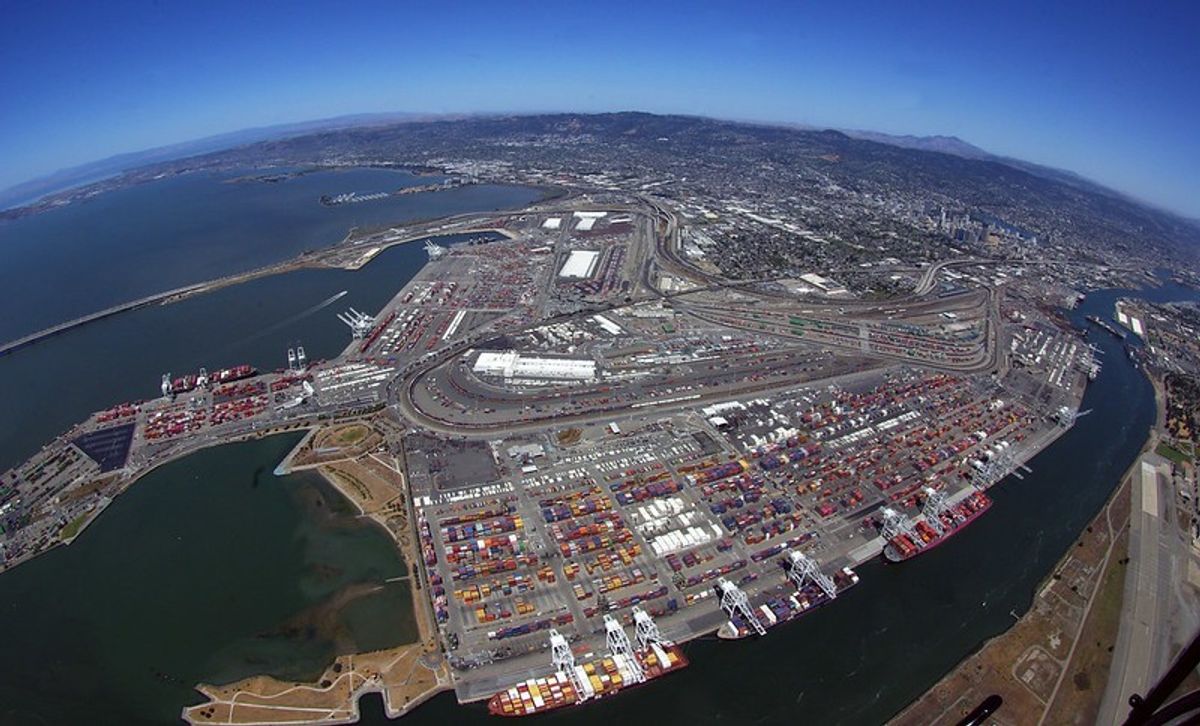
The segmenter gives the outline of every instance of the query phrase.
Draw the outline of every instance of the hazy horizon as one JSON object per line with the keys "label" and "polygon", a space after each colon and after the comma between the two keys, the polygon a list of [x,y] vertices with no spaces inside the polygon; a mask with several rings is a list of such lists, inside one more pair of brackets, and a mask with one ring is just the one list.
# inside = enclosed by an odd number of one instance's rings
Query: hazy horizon
{"label": "hazy horizon", "polygon": [[[274,132],[265,134],[266,139],[293,134],[292,129],[302,126],[325,124],[332,125],[341,120],[364,119],[346,124],[346,128],[366,126],[371,123],[366,117],[396,117],[383,123],[390,125],[423,120],[449,120],[457,118],[556,115],[592,115],[630,113],[648,113],[656,115],[674,115],[706,119],[723,122],[770,126],[803,130],[828,130],[851,134],[856,133],[882,134],[899,138],[918,138],[922,139],[947,138],[956,140],[990,154],[990,150],[951,134],[892,134],[874,129],[854,129],[815,125],[790,121],[768,121],[746,118],[726,118],[702,114],[656,114],[638,109],[615,109],[607,111],[536,110],[526,111],[487,110],[442,114],[408,111],[393,111],[350,113],[328,117],[293,120],[267,126],[256,126],[232,129],[201,137],[184,139],[157,146],[122,151],[51,171],[0,189],[0,197],[23,186],[124,157],[144,155],[157,151],[200,144],[207,141],[247,134],[255,131]],[[37,193],[30,199],[11,206],[17,206],[32,203],[34,199],[92,183],[109,175],[101,175],[96,178],[62,184]],[[1155,202],[1138,197],[1128,192],[1109,187],[1111,191],[1126,195],[1140,203],[1157,206]],[[174,160],[213,152],[207,151],[193,152],[187,151],[178,155],[169,155]],[[213,151],[231,148],[248,142],[233,140],[215,147]],[[302,130],[294,134],[298,136],[321,132],[317,129],[312,131]],[[137,163],[132,169],[159,162],[149,161]],[[1102,182],[1080,175],[1084,178],[1104,186]],[[1184,213],[1165,207],[1160,208],[1180,214]],[[1071,173],[1078,173],[1068,169],[1059,169]],[[1027,159],[1018,159],[1026,162],[1037,163]]]}
{"label": "hazy horizon", "polygon": [[318,5],[242,5],[168,6],[136,2],[69,6],[77,22],[60,23],[64,6],[18,6],[0,34],[0,75],[10,99],[0,114],[0,187],[7,188],[103,159],[250,129],[398,109],[431,114],[592,113],[628,110],[918,136],[953,136],[993,154],[1071,171],[1121,193],[1191,217],[1200,216],[1200,141],[1190,129],[1200,98],[1186,90],[1200,73],[1200,53],[1189,38],[1200,19],[1200,7],[1178,2],[1145,7],[1117,3],[980,8],[948,3],[901,9],[885,2],[872,7],[819,8],[772,4],[747,9],[724,5],[566,7],[549,14],[535,7],[464,3],[450,17],[433,8],[367,3],[336,13]]}

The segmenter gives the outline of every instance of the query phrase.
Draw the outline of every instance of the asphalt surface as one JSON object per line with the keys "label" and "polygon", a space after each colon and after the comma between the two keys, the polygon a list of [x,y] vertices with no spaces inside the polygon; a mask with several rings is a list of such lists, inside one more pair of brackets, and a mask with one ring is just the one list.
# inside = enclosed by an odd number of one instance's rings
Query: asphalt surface
{"label": "asphalt surface", "polygon": [[1170,604],[1179,579],[1176,575],[1181,541],[1171,521],[1174,514],[1173,498],[1168,479],[1151,461],[1162,459],[1154,455],[1145,455],[1133,476],[1131,532],[1122,616],[1108,685],[1102,702],[1098,720],[1099,724],[1121,724],[1128,713],[1128,698],[1134,694],[1144,695],[1165,670],[1171,656]]}

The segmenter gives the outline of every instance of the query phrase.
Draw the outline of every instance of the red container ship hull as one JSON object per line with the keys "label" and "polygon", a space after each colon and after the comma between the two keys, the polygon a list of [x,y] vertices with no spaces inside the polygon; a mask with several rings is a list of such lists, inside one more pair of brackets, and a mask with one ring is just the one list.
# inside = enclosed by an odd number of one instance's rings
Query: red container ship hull
{"label": "red container ship hull", "polygon": [[[896,542],[904,536],[895,538],[884,547],[885,560],[894,563],[902,562],[918,555],[931,551],[965,528],[990,508],[992,500],[981,492],[977,492],[952,509],[963,517],[952,524],[943,521],[946,530],[944,534],[929,541],[922,546],[917,546],[905,536],[903,542]],[[962,506],[968,507],[967,511],[959,511]]]}
{"label": "red container ship hull", "polygon": [[653,649],[638,653],[637,657],[645,677],[644,681],[623,680],[612,658],[602,658],[582,664],[578,668],[589,670],[580,677],[589,679],[585,686],[593,692],[581,699],[571,679],[562,670],[548,677],[530,679],[493,695],[488,702],[489,711],[493,716],[516,717],[540,714],[568,706],[580,705],[594,698],[604,698],[687,667],[688,661],[679,646],[672,644],[662,644],[657,652]]}

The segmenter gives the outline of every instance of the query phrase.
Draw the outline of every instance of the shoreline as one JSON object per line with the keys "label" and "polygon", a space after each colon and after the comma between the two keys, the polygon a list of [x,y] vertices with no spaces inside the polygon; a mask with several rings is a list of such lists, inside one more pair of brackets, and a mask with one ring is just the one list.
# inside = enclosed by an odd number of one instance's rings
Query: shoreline
{"label": "shoreline", "polygon": [[[336,491],[357,510],[356,517],[366,517],[391,535],[411,575],[413,563],[420,557],[414,552],[405,550],[382,518],[364,511],[347,490],[345,484],[326,470],[329,466],[348,459],[342,459],[298,465],[293,463],[302,446],[311,440],[323,429],[364,422],[363,417],[359,416],[336,421],[310,422],[300,426],[291,425],[286,428],[265,430],[243,435],[226,441],[183,450],[141,471],[120,489],[119,494],[123,494],[142,477],[161,466],[207,448],[304,430],[305,434],[292,448],[276,468],[275,474],[286,474],[293,471],[314,470]],[[398,718],[439,693],[456,689],[449,675],[448,680],[422,696],[398,708],[390,703],[386,687],[365,683],[353,693],[353,714],[341,719],[322,721],[330,723],[356,723],[360,717],[358,701],[366,693],[381,693],[388,718]],[[414,618],[418,626],[418,642],[398,647],[418,646],[427,634],[426,623],[431,622],[431,617],[427,611],[428,599],[423,596],[424,588],[410,587],[410,594],[412,599]],[[1026,464],[1058,441],[1066,429],[1051,429],[1043,439],[1036,441],[1020,460]],[[870,542],[849,554],[853,567],[857,567],[878,557],[882,549],[870,545],[881,544],[877,541]],[[934,687],[950,676],[994,641],[1011,632],[1013,627],[986,640],[943,676]],[[71,544],[105,509],[100,507],[80,528],[70,540],[64,540],[59,544]],[[411,540],[416,543],[415,519],[411,515],[411,501],[402,494],[409,517]],[[218,689],[235,685],[217,686],[209,684],[197,684],[196,689],[206,695]],[[475,703],[487,700],[491,693],[478,698],[456,699],[459,704]],[[681,644],[708,637],[711,633],[705,632],[682,639]],[[1033,592],[1040,590],[1052,576],[1055,569],[1051,569]],[[899,718],[920,699],[893,715],[892,720]],[[294,688],[311,688],[312,684],[295,683]],[[184,714],[204,704],[183,707]],[[254,723],[269,724],[288,723],[287,721],[263,721]],[[417,566],[416,571],[423,580],[424,569]],[[349,657],[369,656],[373,653],[360,653]],[[260,675],[251,678],[270,678]],[[190,721],[195,724],[206,721]],[[116,500],[114,496],[108,503]]]}
{"label": "shoreline", "polygon": [[[882,556],[883,548],[886,544],[880,536],[847,554],[851,568],[857,568]],[[1060,439],[1067,430],[1061,428],[1052,430],[1053,435],[1037,443],[1033,448],[1033,453],[1022,459],[1015,473],[1020,473],[1019,469]],[[710,631],[691,633],[685,637],[674,639],[680,645],[715,637],[724,623]],[[455,695],[459,705],[485,702],[493,695],[489,693],[478,697],[460,698]],[[999,486],[1012,472],[992,485],[989,489]],[[891,719],[892,721],[903,712],[897,712]],[[969,659],[976,651],[965,656],[964,660]],[[1046,574],[1047,579],[1052,576],[1052,571]],[[769,630],[768,635],[760,637],[771,637]],[[993,637],[1001,637],[1002,633]],[[1039,589],[1044,583],[1039,583]],[[456,690],[452,687],[448,690]]]}
{"label": "shoreline", "polygon": [[[34,331],[12,340],[0,342],[0,357],[11,355],[51,337],[67,333],[85,325],[154,305],[168,305],[227,287],[266,277],[307,269],[331,268],[352,271],[360,269],[384,251],[392,247],[428,239],[435,241],[442,237],[476,233],[500,233],[512,239],[512,233],[485,224],[496,212],[509,210],[505,208],[500,210],[466,212],[446,217],[420,217],[395,225],[382,226],[364,231],[352,226],[342,239],[324,247],[263,266],[185,285],[124,302]],[[439,227],[408,233],[403,237],[368,249],[366,254],[354,260],[339,260],[342,255],[371,236],[390,229],[404,229],[410,226],[420,227],[440,223]],[[542,196],[525,207],[532,207],[562,198],[567,192],[553,187],[528,186]],[[484,224],[477,227],[468,222],[476,218]],[[462,228],[452,228],[453,223],[467,222]]]}
{"label": "shoreline", "polygon": [[18,560],[6,561],[0,565],[0,575],[50,552],[59,547],[71,545],[100,517],[105,510],[143,478],[157,469],[203,450],[231,444],[242,443],[318,427],[318,423],[305,423],[299,420],[280,427],[268,428],[234,436],[222,441],[206,443],[192,447],[186,447],[150,464],[144,468],[131,473],[114,472],[114,478],[121,483],[117,492],[87,514],[85,519],[70,538],[56,540],[44,549]]}
{"label": "shoreline", "polygon": [[[331,462],[303,465],[296,470],[314,470],[321,474],[323,478],[347,500],[359,510],[358,516],[369,518],[386,529],[386,525],[375,517],[363,511],[356,501],[353,495],[347,492],[343,483],[336,477],[330,475],[326,468]],[[856,568],[881,556],[883,544],[880,537],[847,554],[852,568]],[[1026,464],[1059,440],[1067,429],[1056,428],[1050,431],[1051,434],[1033,444],[1027,456],[1020,457],[1021,465]],[[458,691],[452,681],[431,692],[419,702],[415,702],[406,708],[394,713],[384,695],[384,706],[388,718],[395,719],[416,707],[421,702],[443,691]],[[710,631],[694,633],[675,641],[681,645],[715,636],[720,628]],[[464,705],[485,702],[493,695],[489,693],[476,697],[460,698],[456,692],[456,700],[459,705]],[[418,589],[413,587],[410,591],[413,597],[414,615],[428,603],[427,599],[418,597]],[[994,639],[998,638],[1011,631],[1011,628],[984,642],[977,650],[966,655],[955,669],[975,655]],[[355,704],[363,694],[373,692],[381,692],[379,688],[357,691],[354,697]],[[329,723],[356,723],[360,717],[355,706],[355,717],[350,720],[329,721]],[[1035,593],[1043,587],[1046,580],[1052,577],[1053,569],[1039,583]],[[912,704],[911,703],[892,717],[893,720],[903,714]],[[412,562],[408,553],[402,550],[402,555],[410,566]],[[299,442],[287,458],[290,460],[303,442]],[[416,571],[422,579],[424,575],[423,568],[417,567]],[[283,722],[262,722],[264,726],[268,724],[277,724]],[[1003,479],[996,482],[993,487],[1001,484]],[[952,669],[942,679],[953,673]]]}
{"label": "shoreline", "polygon": [[[914,714],[941,688],[948,687],[951,681],[958,678],[969,678],[969,666],[993,649],[1003,645],[1008,638],[1017,638],[1022,626],[1030,627],[1031,620],[1038,614],[1039,597],[1053,585],[1057,577],[1074,558],[1074,548],[1068,548],[1032,590],[1029,605],[1010,626],[986,639],[942,675],[927,689],[887,719],[889,724],[933,724],[934,720],[909,720],[921,718]],[[1133,460],[1118,479],[1098,510],[1075,536],[1075,542],[1111,515],[1111,509],[1132,492],[1131,482],[1145,455],[1151,451],[1158,440],[1158,429],[1165,412],[1165,404],[1159,381],[1146,370],[1141,368],[1143,374],[1153,387],[1155,395],[1155,420],[1145,433],[1142,444]],[[1079,619],[1078,627],[1072,638],[1071,650],[1063,663],[1063,669],[1049,700],[1044,702],[1037,723],[1044,723],[1058,699],[1061,684],[1066,675],[1066,667],[1072,665],[1075,650],[1092,613],[1092,605],[1109,573],[1116,544],[1123,538],[1127,549],[1129,524],[1128,515],[1117,531],[1111,533],[1112,537],[1100,568],[1096,573],[1088,604]],[[948,715],[953,722],[957,717],[947,708],[936,720]],[[1104,696],[1102,689],[1095,700],[1095,707],[1099,708]]]}
{"label": "shoreline", "polygon": [[470,233],[475,230],[468,229],[461,232],[448,232],[419,235],[383,246],[355,264],[326,264],[322,257],[341,251],[349,236],[341,242],[320,251],[313,256],[301,255],[282,262],[213,279],[158,293],[64,322],[11,341],[0,343],[0,356],[11,355],[51,337],[67,333],[89,324],[154,305],[169,305],[228,287],[267,277],[293,272],[304,269],[338,269],[354,271],[362,268],[381,252],[393,246],[408,244],[421,240]]}
{"label": "shoreline", "polygon": [[[118,471],[113,474],[113,479],[120,482],[118,490],[86,515],[85,519],[69,538],[56,540],[42,550],[16,560],[6,560],[0,564],[0,574],[29,562],[61,545],[71,545],[116,499],[145,476],[157,468],[198,451],[226,444],[232,444],[255,438],[261,438],[304,428],[310,435],[320,428],[346,421],[342,419],[327,420],[303,418],[283,425],[237,435],[222,440],[198,445],[185,445],[181,448],[170,452],[147,467],[131,472]],[[302,269],[338,268],[350,271],[362,269],[380,252],[391,246],[406,245],[416,241],[468,234],[473,231],[468,228],[467,232],[437,232],[409,235],[399,240],[395,240],[373,252],[370,257],[353,266],[342,266],[334,264],[310,264],[314,261],[298,258],[287,262],[220,278],[188,288],[188,292],[163,299],[159,304],[164,305],[183,300],[194,294],[200,294],[267,276]],[[333,256],[352,244],[356,230],[352,229],[339,243],[326,249],[323,253]],[[92,412],[82,421],[78,421],[53,440],[57,442],[69,438],[96,412]],[[492,212],[464,212],[464,214],[442,219],[464,217],[468,221],[480,216],[491,218]],[[276,468],[277,473],[288,464],[299,447],[308,437],[299,441],[293,450]],[[12,344],[6,343],[0,349],[0,357],[12,353],[17,349],[7,348]],[[424,263],[413,274],[413,280],[417,279],[428,263]],[[50,335],[58,335],[71,329],[53,329]],[[84,320],[84,324],[94,322],[102,317],[96,317]],[[20,344],[20,348],[30,346],[38,340]],[[409,281],[395,295],[399,295],[408,287]],[[355,342],[348,343],[347,350],[353,349]],[[349,420],[356,419],[359,415],[351,414]],[[145,305],[138,305],[127,309],[132,310]],[[45,444],[43,450],[53,444]]]}
{"label": "shoreline", "polygon": [[[981,643],[939,678],[930,687],[899,710],[887,720],[888,724],[932,724],[936,721],[909,720],[920,718],[914,714],[935,691],[949,684],[950,680],[965,676],[969,666],[1018,630],[1022,624],[1027,624],[1036,609],[1039,593],[1055,581],[1055,573],[1063,570],[1063,565],[1073,559],[1073,548],[1068,548],[1033,590],[1030,605],[1012,625]],[[1129,481],[1154,438],[1152,430],[1147,432],[1146,439],[1138,455],[1126,470],[1094,516],[1079,530],[1081,534],[1094,527],[1108,515],[1111,508],[1123,496],[1127,496]],[[1093,597],[1097,594],[1115,553],[1111,551],[1105,556],[1103,569],[1096,573],[1096,585],[1091,592]],[[1091,610],[1089,607],[1080,620],[1080,630],[1076,631],[1072,643],[1073,648],[1079,641]],[[1052,700],[1044,705],[1037,721],[1041,725],[1050,713],[1050,707],[1056,701]],[[961,714],[950,714],[948,707],[936,720],[948,715],[951,723],[961,718]],[[1110,543],[1114,546],[1128,528],[1127,521],[1116,534],[1116,538]],[[967,708],[971,707],[974,703],[967,703]],[[949,706],[955,706],[957,700]]]}
{"label": "shoreline", "polygon": [[[0,209],[0,224],[34,217],[58,209],[87,202],[100,196],[154,182],[198,173],[229,174],[250,169],[251,173],[231,177],[218,182],[224,184],[274,183],[283,179],[275,177],[296,178],[320,172],[343,172],[358,169],[367,169],[408,173],[415,178],[435,176],[451,177],[463,175],[442,167],[419,164],[397,164],[389,162],[367,162],[348,164],[335,164],[314,162],[297,167],[293,164],[278,165],[268,162],[260,166],[247,167],[242,165],[219,164],[163,169],[163,167],[192,160],[200,160],[210,154],[206,153],[170,161],[160,161],[147,166],[110,173],[100,177],[68,185]],[[557,190],[560,197],[566,189],[549,184],[533,184],[525,186]],[[480,178],[477,184],[506,184],[510,182]],[[270,172],[289,169],[294,171]]]}
{"label": "shoreline", "polygon": [[[360,698],[369,693],[379,693],[388,719],[399,718],[441,692],[454,690],[453,679],[441,651],[420,568],[413,565],[420,560],[416,547],[418,536],[401,459],[393,456],[394,469],[375,454],[387,443],[374,441],[373,416],[314,426],[296,443],[275,470],[276,476],[298,471],[314,471],[355,510],[354,519],[366,519],[388,534],[408,574],[385,581],[408,580],[412,616],[417,632],[416,640],[378,651],[337,656],[315,682],[285,682],[262,674],[223,685],[199,683],[194,688],[208,700],[181,708],[181,718],[192,724],[210,723],[218,708],[226,715],[224,723],[251,724],[275,724],[319,722],[338,724],[357,723],[361,718]],[[367,458],[396,474],[395,496],[371,508],[366,506],[372,492],[354,488],[350,475],[339,475],[338,465],[355,464]],[[296,459],[320,437],[357,424],[371,430],[361,441],[350,445],[344,455],[333,459],[295,464]],[[423,676],[419,668],[431,673],[434,681],[413,694],[408,687],[415,673]],[[272,720],[250,715],[239,719],[240,710],[266,710],[268,701],[278,716]],[[398,532],[388,525],[401,503],[405,527]],[[404,682],[391,675],[407,659],[412,660]],[[315,699],[323,704],[318,708],[304,704]],[[240,701],[239,697],[252,699],[253,706]],[[345,694],[340,692],[343,680],[347,681]],[[366,665],[356,665],[356,661],[366,661]],[[393,702],[403,697],[403,703]]]}

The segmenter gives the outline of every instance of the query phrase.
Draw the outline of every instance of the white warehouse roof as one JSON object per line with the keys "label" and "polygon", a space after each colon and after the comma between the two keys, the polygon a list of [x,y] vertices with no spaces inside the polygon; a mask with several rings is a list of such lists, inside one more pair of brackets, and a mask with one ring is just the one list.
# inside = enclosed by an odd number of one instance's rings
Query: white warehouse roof
{"label": "white warehouse roof", "polygon": [[596,265],[599,255],[599,251],[583,250],[571,251],[566,261],[559,272],[559,276],[565,278],[586,278],[591,275]]}
{"label": "white warehouse roof", "polygon": [[497,375],[509,379],[568,380],[586,380],[594,378],[596,374],[596,364],[594,360],[557,358],[524,357],[516,351],[495,352],[491,351],[482,351],[473,366],[474,373]]}
{"label": "white warehouse roof", "polygon": [[606,216],[607,212],[603,211],[597,212],[577,211],[573,214],[578,220],[575,227],[576,231],[590,231],[598,220]]}

